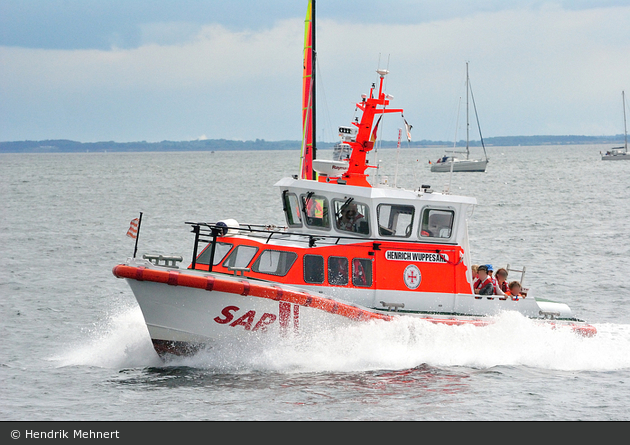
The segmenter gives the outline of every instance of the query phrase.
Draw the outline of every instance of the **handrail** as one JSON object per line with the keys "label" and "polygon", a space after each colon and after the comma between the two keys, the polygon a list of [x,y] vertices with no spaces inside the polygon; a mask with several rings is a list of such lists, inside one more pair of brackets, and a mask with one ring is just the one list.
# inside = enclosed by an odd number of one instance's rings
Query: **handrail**
{"label": "handrail", "polygon": [[516,272],[520,272],[521,274],[521,278],[519,282],[521,286],[522,287],[523,287],[523,283],[526,270],[526,267],[524,266],[520,269],[511,268],[509,263],[508,265],[507,263],[506,269],[508,273],[511,271]]}
{"label": "handrail", "polygon": [[[204,242],[212,245],[211,249],[210,258],[208,262],[209,271],[212,271],[215,250],[218,237],[222,235],[227,234],[229,230],[235,230],[254,233],[261,233],[268,234],[265,244],[268,244],[274,235],[279,234],[285,236],[294,236],[301,237],[295,241],[302,242],[308,242],[308,247],[315,247],[317,241],[328,239],[335,240],[334,245],[338,245],[341,239],[348,239],[372,242],[372,250],[381,250],[381,246],[385,241],[400,242],[396,240],[388,240],[380,238],[369,238],[338,235],[333,235],[319,234],[315,235],[296,232],[289,232],[287,227],[278,227],[274,225],[250,224],[239,224],[239,228],[203,222],[198,223],[190,222],[184,223],[192,226],[192,231],[195,235],[191,266],[194,270],[196,267],[198,247],[199,242]],[[441,243],[451,247],[446,249],[426,248],[420,251],[433,252],[440,254],[456,247],[458,244],[450,243]],[[427,242],[414,240],[405,240],[404,243],[421,244],[428,244]],[[461,257],[459,261],[455,265],[461,262]]]}
{"label": "handrail", "polygon": [[[336,240],[334,244],[338,244],[340,240],[368,241],[381,243],[384,242],[416,244],[441,244],[451,246],[456,246],[459,244],[452,242],[436,242],[435,240],[427,241],[404,239],[397,239],[381,238],[333,235],[323,233],[319,234],[307,234],[300,232],[290,232],[288,227],[279,227],[274,225],[252,224],[248,224],[240,223],[238,228],[221,226],[216,223],[210,223],[202,222],[198,223],[192,222],[185,222],[185,224],[202,229],[204,225],[208,232],[200,235],[206,236],[213,236],[213,230],[236,230],[254,233],[268,234],[267,244],[274,235],[291,236],[295,236],[305,238],[304,242],[314,243],[319,240],[327,239]],[[205,242],[211,242],[211,241],[199,239]]]}

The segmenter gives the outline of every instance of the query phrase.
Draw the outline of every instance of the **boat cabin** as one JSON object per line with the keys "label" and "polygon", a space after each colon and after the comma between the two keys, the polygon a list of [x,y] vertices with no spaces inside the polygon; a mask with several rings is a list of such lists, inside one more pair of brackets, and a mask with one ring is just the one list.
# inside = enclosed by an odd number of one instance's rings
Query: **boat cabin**
{"label": "boat cabin", "polygon": [[288,228],[294,233],[315,234],[343,237],[345,241],[338,242],[356,242],[356,238],[360,238],[407,242],[451,244],[461,244],[466,231],[465,214],[477,203],[474,198],[455,196],[433,192],[429,186],[424,186],[416,191],[412,191],[384,186],[371,188],[347,186],[345,188],[337,183],[333,184],[284,178],[275,185],[280,188],[284,213]]}
{"label": "boat cabin", "polygon": [[398,305],[432,311],[427,295],[472,294],[466,215],[477,202],[474,198],[438,193],[425,186],[413,191],[383,186],[368,187],[344,186],[334,183],[285,178],[275,184],[279,189],[287,227],[243,225],[231,219],[204,228],[202,224],[193,225],[198,232],[198,240],[209,244],[194,260],[190,268],[238,275],[324,291],[370,307],[381,307],[381,301],[395,300]]}

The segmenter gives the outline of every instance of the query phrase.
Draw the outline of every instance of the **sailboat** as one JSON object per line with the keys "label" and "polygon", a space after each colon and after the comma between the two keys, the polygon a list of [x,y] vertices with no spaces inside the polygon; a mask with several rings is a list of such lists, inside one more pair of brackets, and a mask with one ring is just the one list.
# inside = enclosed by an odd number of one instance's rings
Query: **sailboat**
{"label": "sailboat", "polygon": [[[155,351],[161,356],[194,354],[213,345],[229,345],[255,339],[277,342],[299,336],[315,341],[327,331],[352,326],[375,326],[404,318],[446,326],[484,327],[494,322],[492,316],[505,311],[516,311],[538,323],[586,336],[596,335],[595,327],[575,317],[567,304],[536,299],[530,290],[526,295],[482,295],[475,289],[467,224],[477,199],[434,191],[426,184],[412,191],[373,180],[366,155],[375,148],[375,137],[381,117],[386,113],[402,114],[403,110],[390,107],[391,96],[384,93],[384,80],[389,70],[377,69],[378,79],[355,105],[362,115],[348,125],[339,127],[340,138],[349,147],[350,157],[328,160],[315,158],[312,62],[314,44],[308,42],[314,28],[314,0],[308,7],[305,59],[303,118],[303,146],[298,174],[279,179],[275,184],[286,226],[267,224],[242,224],[229,217],[215,222],[186,222],[194,236],[192,262],[181,268],[182,255],[144,254],[141,259],[134,256],[113,267],[113,275],[127,281],[140,307]],[[131,232],[138,241],[140,220]],[[260,192],[254,188],[245,206]]]}
{"label": "sailboat", "polygon": [[[472,93],[468,71],[468,61],[466,64],[466,152],[453,150],[449,151],[435,162],[431,162],[431,172],[485,172],[488,160],[477,114],[476,106],[474,102],[474,97]],[[485,157],[485,159],[470,159],[469,136],[469,97],[472,97],[475,113],[481,141]],[[465,159],[460,158],[455,155],[456,153],[465,154]]]}
{"label": "sailboat", "polygon": [[624,115],[624,129],[625,141],[623,147],[616,147],[612,148],[601,156],[601,160],[626,160],[630,159],[630,155],[628,152],[628,142],[627,133],[626,116],[625,93],[626,92],[622,91],[623,117]]}

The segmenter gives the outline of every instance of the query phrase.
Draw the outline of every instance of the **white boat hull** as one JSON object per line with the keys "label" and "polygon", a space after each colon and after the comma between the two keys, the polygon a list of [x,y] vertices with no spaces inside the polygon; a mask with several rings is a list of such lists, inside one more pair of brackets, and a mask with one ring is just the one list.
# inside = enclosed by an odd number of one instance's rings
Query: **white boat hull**
{"label": "white boat hull", "polygon": [[178,286],[176,292],[171,286],[153,282],[142,282],[130,279],[129,284],[135,295],[143,314],[150,336],[154,342],[209,346],[217,342],[226,342],[237,340],[247,334],[268,334],[273,337],[290,334],[292,332],[313,332],[313,329],[324,330],[353,323],[351,319],[320,310],[286,302],[267,299],[254,296],[244,296],[220,291],[208,292],[204,290]]}
{"label": "white boat hull", "polygon": [[626,153],[621,153],[623,154],[607,155],[602,155],[601,159],[606,161],[611,160],[611,161],[624,160],[630,160],[630,154]]}
{"label": "white boat hull", "polygon": [[488,161],[486,160],[456,160],[455,162],[433,163],[431,165],[431,172],[450,172],[452,167],[452,172],[485,172]]}

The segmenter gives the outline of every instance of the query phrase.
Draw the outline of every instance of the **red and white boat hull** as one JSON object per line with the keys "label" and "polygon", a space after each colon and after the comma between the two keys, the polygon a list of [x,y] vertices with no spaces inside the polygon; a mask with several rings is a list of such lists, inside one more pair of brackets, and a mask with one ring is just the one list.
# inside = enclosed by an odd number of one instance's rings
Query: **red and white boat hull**
{"label": "red and white boat hull", "polygon": [[[293,334],[315,335],[319,332],[372,320],[389,321],[398,316],[414,316],[435,323],[454,325],[469,324],[483,327],[492,321],[486,317],[422,315],[380,311],[356,305],[295,287],[215,273],[201,273],[190,270],[182,271],[170,268],[155,266],[143,260],[132,260],[125,264],[116,265],[113,270],[114,275],[127,280],[140,306],[155,349],[162,356],[168,353],[183,355],[193,354],[201,347],[210,347],[217,342],[228,342],[241,339],[245,336],[260,335],[275,337]],[[594,335],[595,329],[589,325],[576,323],[564,323],[583,335]]]}
{"label": "red and white boat hull", "polygon": [[120,278],[126,278],[141,308],[150,335],[158,353],[167,352],[179,353],[194,352],[199,345],[209,346],[218,341],[228,341],[252,334],[285,335],[292,332],[311,333],[368,320],[389,320],[390,316],[289,286],[216,274],[201,274],[190,271],[185,272],[164,268],[122,264],[114,267],[113,274]]}

